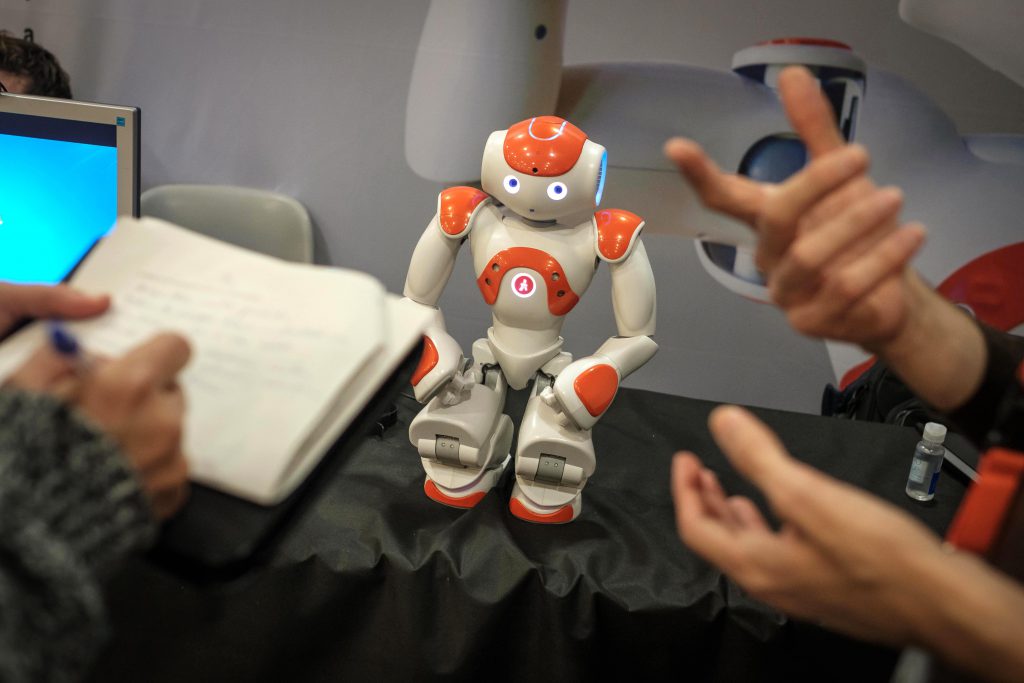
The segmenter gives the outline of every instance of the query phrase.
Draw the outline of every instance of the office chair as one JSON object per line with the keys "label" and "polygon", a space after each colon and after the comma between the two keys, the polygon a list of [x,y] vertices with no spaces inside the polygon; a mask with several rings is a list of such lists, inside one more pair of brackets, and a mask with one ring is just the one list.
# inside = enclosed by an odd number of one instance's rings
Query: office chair
{"label": "office chair", "polygon": [[141,215],[160,218],[214,238],[262,253],[297,262],[311,263],[313,259],[313,244],[312,223],[306,208],[295,199],[275,192],[227,185],[169,184],[152,187],[141,194]]}

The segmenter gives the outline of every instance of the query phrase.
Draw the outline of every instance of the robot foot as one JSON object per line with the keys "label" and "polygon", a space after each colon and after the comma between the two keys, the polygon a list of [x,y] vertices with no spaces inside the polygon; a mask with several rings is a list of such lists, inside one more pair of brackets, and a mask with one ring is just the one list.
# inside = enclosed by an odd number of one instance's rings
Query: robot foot
{"label": "robot foot", "polygon": [[572,521],[579,516],[581,509],[581,493],[577,493],[575,497],[569,503],[559,506],[540,506],[529,499],[523,492],[517,482],[514,486],[508,509],[515,517],[532,523],[549,524],[564,524]]}
{"label": "robot foot", "polygon": [[507,456],[500,465],[485,472],[482,477],[470,485],[455,489],[438,484],[427,475],[424,482],[424,491],[427,496],[434,501],[450,507],[466,509],[474,507],[482,500],[488,491],[496,485],[511,457]]}

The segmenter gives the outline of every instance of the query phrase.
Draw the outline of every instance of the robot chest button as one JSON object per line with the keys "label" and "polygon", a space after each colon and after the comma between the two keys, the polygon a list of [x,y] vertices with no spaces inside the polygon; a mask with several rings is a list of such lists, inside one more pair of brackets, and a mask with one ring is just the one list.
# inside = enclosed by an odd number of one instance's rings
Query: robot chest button
{"label": "robot chest button", "polygon": [[[544,281],[549,311],[556,316],[564,316],[575,306],[579,299],[578,295],[573,291],[560,264],[554,257],[543,251],[526,247],[514,247],[500,252],[492,257],[479,277],[477,283],[486,302],[491,306],[496,302],[501,284],[508,270],[521,268],[533,271]],[[533,296],[540,284],[528,273],[518,273],[509,284],[516,297],[525,298]]]}

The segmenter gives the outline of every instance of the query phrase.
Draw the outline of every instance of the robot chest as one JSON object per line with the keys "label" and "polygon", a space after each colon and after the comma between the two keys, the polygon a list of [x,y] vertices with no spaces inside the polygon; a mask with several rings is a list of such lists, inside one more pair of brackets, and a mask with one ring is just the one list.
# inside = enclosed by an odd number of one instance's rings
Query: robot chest
{"label": "robot chest", "polygon": [[493,254],[478,277],[477,283],[486,302],[492,306],[500,304],[502,308],[527,307],[537,299],[546,300],[547,308],[551,315],[559,317],[566,315],[578,303],[580,292],[574,290],[562,265],[554,256],[541,250],[529,247],[511,247]]}
{"label": "robot chest", "polygon": [[553,236],[548,233],[539,233],[503,222],[490,225],[473,233],[470,240],[478,286],[485,301],[499,313],[528,315],[530,311],[543,315],[544,311],[555,317],[563,317],[574,307],[588,287],[593,277],[595,266],[592,238],[582,231],[564,230]]}

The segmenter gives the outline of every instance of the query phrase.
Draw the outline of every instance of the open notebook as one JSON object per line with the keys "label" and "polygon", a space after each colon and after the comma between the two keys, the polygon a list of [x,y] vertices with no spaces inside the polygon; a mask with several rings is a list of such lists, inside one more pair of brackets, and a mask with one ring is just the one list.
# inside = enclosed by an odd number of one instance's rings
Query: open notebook
{"label": "open notebook", "polygon": [[[71,284],[86,291],[112,293],[112,310],[97,319],[66,324],[90,353],[117,356],[160,330],[178,331],[190,340],[194,356],[181,377],[187,400],[185,444],[193,480],[266,506],[280,501],[298,485],[417,342],[427,321],[424,313],[403,306],[372,277],[355,271],[286,262],[216,241],[159,220],[122,218],[114,230],[95,248],[71,279]],[[0,378],[10,375],[46,337],[45,325],[36,322],[0,345]]]}

